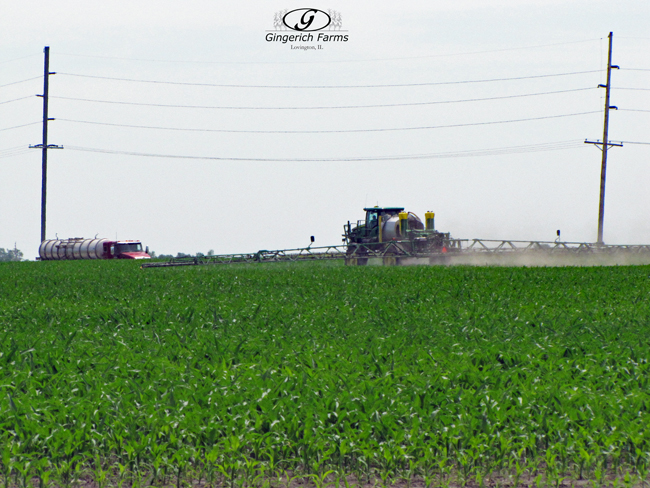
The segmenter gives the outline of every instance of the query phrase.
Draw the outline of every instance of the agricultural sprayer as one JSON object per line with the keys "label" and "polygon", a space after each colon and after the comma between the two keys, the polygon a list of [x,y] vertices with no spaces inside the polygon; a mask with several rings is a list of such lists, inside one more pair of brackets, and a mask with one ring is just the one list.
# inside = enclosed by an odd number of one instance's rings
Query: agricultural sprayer
{"label": "agricultural sprayer", "polygon": [[229,254],[194,257],[174,258],[165,262],[154,262],[143,264],[142,268],[222,264],[336,260],[344,260],[347,265],[381,264],[386,265],[431,264],[510,264],[514,265],[601,264],[641,264],[650,263],[650,245],[610,245],[582,242],[562,242],[558,231],[558,238],[553,241],[462,239],[452,238],[450,234],[435,230],[435,214],[427,210],[424,223],[415,213],[405,211],[404,207],[372,207],[364,209],[366,219],[344,225],[343,244],[338,245],[275,250],[262,250],[252,253]]}

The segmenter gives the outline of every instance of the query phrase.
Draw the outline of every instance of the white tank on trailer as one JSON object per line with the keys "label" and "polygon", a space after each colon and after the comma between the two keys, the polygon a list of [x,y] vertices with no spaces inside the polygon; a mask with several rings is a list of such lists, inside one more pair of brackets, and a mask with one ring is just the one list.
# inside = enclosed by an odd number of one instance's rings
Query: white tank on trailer
{"label": "white tank on trailer", "polygon": [[104,242],[109,242],[108,239],[85,239],[74,247],[74,259],[101,259],[106,257],[104,247]]}
{"label": "white tank on trailer", "polygon": [[[60,242],[59,240],[44,240],[39,247],[39,256],[42,261],[48,259],[46,256],[50,256],[53,254],[54,246]],[[50,258],[51,260],[55,258]],[[56,249],[58,250],[58,246]]]}
{"label": "white tank on trailer", "polygon": [[59,240],[55,239],[43,241],[39,247],[39,256],[41,260],[67,260],[90,259],[103,259],[107,257],[104,250],[104,243],[109,242],[108,239],[84,239],[79,238],[75,239]]}

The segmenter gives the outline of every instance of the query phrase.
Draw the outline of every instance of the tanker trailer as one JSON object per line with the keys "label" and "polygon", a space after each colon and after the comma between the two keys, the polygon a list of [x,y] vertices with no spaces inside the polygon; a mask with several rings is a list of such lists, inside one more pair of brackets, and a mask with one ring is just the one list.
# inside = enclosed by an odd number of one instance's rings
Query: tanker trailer
{"label": "tanker trailer", "polygon": [[54,239],[43,241],[39,247],[39,260],[70,260],[93,259],[151,259],[147,250],[143,251],[141,242],[136,240],[129,240],[117,241],[105,239],[93,239],[72,238],[64,240]]}

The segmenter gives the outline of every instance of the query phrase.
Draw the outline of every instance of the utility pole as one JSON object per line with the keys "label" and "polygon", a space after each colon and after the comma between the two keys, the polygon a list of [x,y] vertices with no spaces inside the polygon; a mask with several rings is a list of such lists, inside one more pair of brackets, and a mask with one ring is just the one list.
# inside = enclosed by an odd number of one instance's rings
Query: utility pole
{"label": "utility pole", "polygon": [[607,89],[606,90],[604,113],[604,124],[603,141],[591,141],[585,140],[585,143],[593,144],[600,148],[602,153],[599,206],[598,227],[598,232],[597,245],[604,245],[603,236],[605,194],[607,155],[608,148],[614,146],[622,147],[622,144],[616,144],[608,142],[609,110],[614,109],[618,107],[610,105],[611,73],[611,69],[620,69],[619,66],[612,66],[612,48],[613,32],[609,33],[609,50],[608,55],[607,78],[606,86],[601,84],[597,86]]}
{"label": "utility pole", "polygon": [[43,98],[43,115],[42,138],[42,144],[30,145],[29,148],[38,148],[42,149],[42,181],[41,204],[41,242],[46,239],[46,205],[47,183],[47,149],[63,149],[63,146],[52,145],[48,145],[48,121],[56,119],[48,117],[49,87],[49,76],[57,73],[49,71],[49,46],[45,46],[44,51],[44,84],[43,95],[36,95]]}

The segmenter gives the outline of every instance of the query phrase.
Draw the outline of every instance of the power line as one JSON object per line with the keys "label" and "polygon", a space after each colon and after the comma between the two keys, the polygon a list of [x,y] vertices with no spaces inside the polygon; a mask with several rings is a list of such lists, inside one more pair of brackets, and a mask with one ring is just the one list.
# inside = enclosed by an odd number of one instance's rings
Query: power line
{"label": "power line", "polygon": [[0,61],[0,65],[1,64],[7,63],[15,61],[32,57],[37,56],[39,55],[37,54],[29,54],[31,55],[21,56],[23,57],[13,58],[8,60]]}
{"label": "power line", "polygon": [[26,82],[42,78],[39,76],[37,77],[35,77],[22,80],[6,84],[2,85],[0,85],[0,89],[1,88],[8,86]]}
{"label": "power line", "polygon": [[33,125],[42,123],[40,122],[42,121],[36,121],[38,122],[34,122],[20,125],[4,128],[0,129],[0,131],[5,131],[19,128]]}
{"label": "power line", "polygon": [[267,107],[251,106],[213,106],[191,105],[165,104],[134,102],[102,100],[60,96],[51,96],[50,98],[78,101],[100,103],[140,106],[172,108],[213,109],[244,110],[307,110],[340,109],[375,108],[413,106],[443,104],[486,101],[549,95],[598,89],[594,87],[588,87],[555,91],[531,93],[524,94],[482,98],[449,100],[405,103],[358,105],[336,106]]}
{"label": "power line", "polygon": [[1,104],[5,104],[13,102],[30,98],[33,98],[33,95],[29,95],[31,96],[26,96],[9,100],[1,102],[0,103]]}
{"label": "power line", "polygon": [[623,68],[623,70],[636,71],[650,71],[650,69],[638,68]]}
{"label": "power line", "polygon": [[635,90],[646,91],[650,91],[650,88],[641,88],[623,87],[617,87],[614,89],[619,90]]}
{"label": "power line", "polygon": [[621,141],[622,144],[631,144],[646,145],[650,145],[650,142],[637,142],[625,141]]}
{"label": "power line", "polygon": [[157,80],[144,80],[128,78],[110,77],[57,72],[61,75],[76,77],[117,81],[157,84],[164,84],[186,86],[197,86],[231,88],[268,88],[291,89],[326,89],[359,88],[376,88],[399,87],[430,86],[480,83],[510,81],[529,79],[534,79],[554,77],[567,76],[600,72],[600,70],[587,70],[581,71],[541,75],[475,80],[452,81],[446,82],[434,82],[399,84],[348,85],[314,85],[310,86],[290,85],[251,85],[229,84],[198,83],[192,82],[177,82]]}
{"label": "power line", "polygon": [[21,148],[16,148],[12,150],[11,151],[7,150],[0,151],[0,159],[12,157],[24,154],[31,152],[29,148],[30,147],[24,146],[19,147]]}
{"label": "power line", "polygon": [[197,132],[236,133],[283,134],[309,134],[332,133],[350,133],[404,131],[464,127],[512,123],[561,118],[585,115],[589,114],[600,113],[600,111],[588,111],[584,112],[518,119],[482,122],[429,126],[425,126],[394,128],[360,129],[336,130],[245,130],[223,129],[178,128],[155,126],[149,126],[125,124],[119,124],[102,122],[57,118],[58,121],[96,125],[118,127],[163,130]]}
{"label": "power line", "polygon": [[66,146],[67,149],[79,151],[112,154],[179,159],[254,162],[346,162],[406,160],[423,159],[436,159],[470,157],[488,156],[569,149],[583,147],[583,143],[576,141],[560,141],[558,142],[527,145],[453,152],[406,155],[358,157],[334,158],[256,158],[232,157],[199,156],[146,153],[72,146]]}
{"label": "power line", "polygon": [[14,157],[26,154],[31,151],[26,150],[25,151],[17,152],[13,154],[10,154],[0,155],[0,159],[11,158],[9,157]]}
{"label": "power line", "polygon": [[601,39],[594,38],[578,41],[573,41],[557,43],[490,50],[473,51],[457,53],[451,53],[428,55],[405,57],[379,58],[348,60],[295,61],[207,61],[185,60],[169,60],[138,58],[120,57],[91,55],[68,53],[56,53],[62,56],[84,57],[91,58],[122,60],[144,62],[174,63],[195,64],[238,65],[257,65],[290,64],[294,65],[309,64],[353,63],[364,62],[396,61],[446,57],[450,57],[522,50],[577,44],[597,41]]}
{"label": "power line", "polygon": [[11,152],[19,149],[23,149],[27,148],[28,150],[27,144],[23,144],[25,145],[21,145],[3,149],[0,149],[0,154],[7,152]]}
{"label": "power line", "polygon": [[0,158],[4,158],[19,155],[25,153],[30,152],[27,144],[23,144],[25,145],[16,146],[4,149],[0,149]]}
{"label": "power line", "polygon": [[621,108],[620,111],[624,111],[639,112],[650,112],[650,110],[640,109],[629,109]]}

